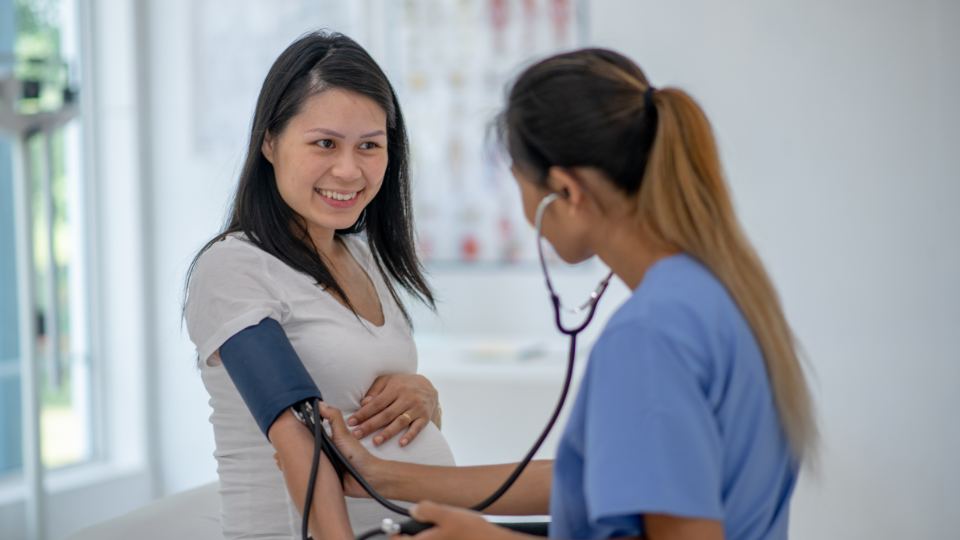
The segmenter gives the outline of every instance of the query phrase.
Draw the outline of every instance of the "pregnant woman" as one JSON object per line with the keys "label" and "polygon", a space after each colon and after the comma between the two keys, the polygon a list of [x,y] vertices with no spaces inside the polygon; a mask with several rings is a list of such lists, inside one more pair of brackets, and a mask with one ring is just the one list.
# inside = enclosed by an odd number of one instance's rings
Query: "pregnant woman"
{"label": "pregnant woman", "polygon": [[[381,459],[423,464],[454,465],[452,454],[440,431],[437,392],[427,380],[417,374],[417,353],[410,331],[408,315],[398,295],[399,288],[432,306],[433,298],[414,250],[409,189],[408,150],[403,118],[394,91],[379,67],[361,46],[343,35],[316,33],[303,36],[279,56],[266,77],[257,103],[246,161],[242,171],[230,220],[225,229],[202,248],[190,269],[184,315],[191,340],[196,345],[203,382],[210,393],[222,503],[221,523],[226,538],[292,538],[300,536],[300,518],[313,449],[312,435],[288,412],[265,420],[251,414],[227,370],[232,361],[219,350],[236,334],[261,324],[279,324],[326,402],[340,409],[353,437]],[[320,472],[318,500],[335,501],[315,508],[311,516],[343,535],[375,525],[388,514],[373,501],[353,499],[345,502],[329,465]],[[274,461],[274,453],[284,469],[281,474]]]}

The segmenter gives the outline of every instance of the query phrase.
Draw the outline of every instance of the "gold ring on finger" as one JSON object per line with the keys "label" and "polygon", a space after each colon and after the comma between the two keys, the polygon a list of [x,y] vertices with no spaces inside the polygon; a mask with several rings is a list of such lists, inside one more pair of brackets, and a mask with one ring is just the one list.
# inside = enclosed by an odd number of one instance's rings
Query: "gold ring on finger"
{"label": "gold ring on finger", "polygon": [[411,416],[405,412],[401,414],[403,415],[401,416],[405,416],[412,425],[413,421],[413,420]]}

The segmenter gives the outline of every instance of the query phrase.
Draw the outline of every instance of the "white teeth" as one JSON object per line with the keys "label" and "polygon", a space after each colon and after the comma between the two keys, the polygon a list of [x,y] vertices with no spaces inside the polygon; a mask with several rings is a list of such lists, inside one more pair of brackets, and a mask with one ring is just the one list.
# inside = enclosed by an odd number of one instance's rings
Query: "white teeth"
{"label": "white teeth", "polygon": [[346,194],[315,188],[316,192],[326,197],[336,200],[342,201],[346,201],[351,200],[355,198],[359,192],[354,192]]}

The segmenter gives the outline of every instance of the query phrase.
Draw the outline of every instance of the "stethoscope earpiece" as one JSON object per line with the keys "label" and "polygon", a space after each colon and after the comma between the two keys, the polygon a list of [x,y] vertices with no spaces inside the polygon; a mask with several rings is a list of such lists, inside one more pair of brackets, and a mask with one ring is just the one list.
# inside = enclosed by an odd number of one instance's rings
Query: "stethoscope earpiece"
{"label": "stethoscope earpiece", "polygon": [[[584,304],[576,308],[564,308],[552,285],[543,250],[543,240],[542,229],[543,217],[549,204],[565,195],[555,192],[548,195],[539,203],[535,218],[535,226],[537,237],[538,254],[548,290],[550,294],[555,311],[557,328],[563,333],[572,336],[586,328],[595,313],[597,303],[605,291],[613,275],[612,270],[598,285]],[[563,326],[560,312],[564,311],[574,314],[579,314],[589,309],[587,317],[581,325],[573,329],[569,329]]]}

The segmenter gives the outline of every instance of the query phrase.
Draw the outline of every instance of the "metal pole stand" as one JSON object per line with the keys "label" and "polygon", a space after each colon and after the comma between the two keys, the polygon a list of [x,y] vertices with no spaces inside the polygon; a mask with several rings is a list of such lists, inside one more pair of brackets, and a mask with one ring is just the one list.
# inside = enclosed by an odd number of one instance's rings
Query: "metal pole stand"
{"label": "metal pole stand", "polygon": [[[15,142],[13,157],[13,181],[18,291],[18,304],[21,380],[21,399],[23,426],[23,467],[26,496],[25,505],[27,534],[30,540],[46,540],[45,500],[40,435],[40,412],[41,374],[38,360],[37,342],[39,338],[34,293],[34,280],[35,274],[31,207],[31,164],[28,141],[31,136],[40,133],[44,138],[44,190],[46,211],[52,211],[50,188],[51,158],[49,140],[51,134],[79,114],[74,103],[66,103],[59,111],[21,114],[15,108],[22,91],[22,82],[8,74],[0,78],[0,132],[11,135]],[[57,351],[55,334],[47,349]],[[49,298],[48,303],[56,304],[55,299]]]}

